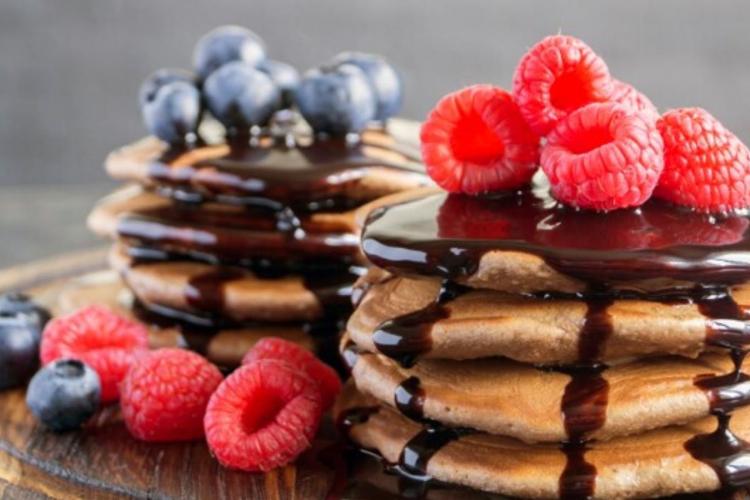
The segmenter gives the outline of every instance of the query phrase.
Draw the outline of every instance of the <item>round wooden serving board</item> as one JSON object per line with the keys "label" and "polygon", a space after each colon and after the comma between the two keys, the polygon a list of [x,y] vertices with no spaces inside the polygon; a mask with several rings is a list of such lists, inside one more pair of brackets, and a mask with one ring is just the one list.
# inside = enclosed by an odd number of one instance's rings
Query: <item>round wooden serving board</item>
{"label": "round wooden serving board", "polygon": [[[334,489],[341,456],[330,420],[324,423],[314,446],[293,465],[264,474],[241,473],[224,469],[212,458],[204,442],[169,444],[145,444],[130,437],[122,422],[116,406],[105,408],[83,431],[57,434],[46,430],[37,424],[25,405],[23,389],[0,392],[0,498],[16,499],[59,498],[199,498],[222,499],[325,499]],[[58,298],[69,284],[90,273],[106,274],[105,249],[98,249],[63,256],[0,272],[0,293],[11,290],[21,290],[30,294],[54,312],[59,310]]]}

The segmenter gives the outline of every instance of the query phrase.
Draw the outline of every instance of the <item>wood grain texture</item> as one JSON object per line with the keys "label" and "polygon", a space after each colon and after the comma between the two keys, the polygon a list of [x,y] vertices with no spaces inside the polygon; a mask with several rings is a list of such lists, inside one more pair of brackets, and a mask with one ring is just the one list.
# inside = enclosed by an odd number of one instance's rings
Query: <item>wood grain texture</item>
{"label": "wood grain texture", "polygon": [[[139,442],[130,437],[115,406],[102,410],[83,431],[57,434],[41,429],[24,405],[24,390],[0,392],[0,499],[76,498],[150,498],[267,499],[276,500],[325,498],[334,483],[337,458],[334,427],[326,420],[313,447],[293,465],[265,474],[249,474],[223,469],[211,456],[204,442],[153,445]],[[48,301],[67,279],[89,271],[104,268],[103,250],[93,250],[59,257],[17,268],[0,271],[0,290],[25,290]]]}

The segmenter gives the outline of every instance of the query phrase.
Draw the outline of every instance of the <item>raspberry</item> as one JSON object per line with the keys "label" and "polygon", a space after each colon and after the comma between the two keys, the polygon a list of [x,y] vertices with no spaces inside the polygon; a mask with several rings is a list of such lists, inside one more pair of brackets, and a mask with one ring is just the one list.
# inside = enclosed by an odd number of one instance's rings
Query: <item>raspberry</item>
{"label": "raspberry", "polygon": [[113,402],[119,398],[118,384],[123,379],[132,363],[148,346],[148,334],[146,328],[140,324],[117,315],[104,306],[89,306],[67,316],[57,318],[48,323],[43,333],[40,349],[41,363],[46,364],[61,358],[79,359],[93,368],[99,376],[102,383],[101,402]]}
{"label": "raspberry", "polygon": [[522,114],[533,131],[540,135],[545,135],[554,127],[557,122],[573,111],[589,103],[606,101],[612,92],[612,81],[606,64],[590,47],[580,40],[569,36],[558,35],[547,37],[532,47],[520,60],[513,77],[513,94]]}
{"label": "raspberry", "polygon": [[644,112],[650,119],[657,120],[660,116],[657,108],[650,100],[650,99],[629,84],[613,79],[612,81],[613,87],[613,91],[609,101],[621,104],[634,110]]}
{"label": "raspberry", "polygon": [[309,447],[320,423],[322,408],[319,389],[313,381],[287,364],[274,360],[259,360],[239,368],[222,383],[210,399],[204,420],[206,438],[210,449],[221,464],[227,467],[247,471],[266,471],[288,464]]}
{"label": "raspberry", "polygon": [[526,125],[510,94],[500,88],[487,85],[474,85],[448,95],[442,98],[428,116],[421,129],[421,149],[428,173],[436,183],[448,191],[475,194],[516,188],[528,182],[536,171],[539,154],[539,140]]}
{"label": "raspberry", "polygon": [[292,342],[280,338],[268,337],[257,342],[252,349],[247,352],[242,361],[243,365],[252,363],[258,360],[267,359],[277,360],[286,362],[303,373],[319,385],[324,411],[330,409],[341,390],[341,380],[333,369],[319,360],[309,351]]}
{"label": "raspberry", "polygon": [[176,348],[164,348],[146,354],[131,368],[121,385],[121,406],[123,417],[128,429],[133,436],[140,440],[154,442],[182,441],[200,438],[204,435],[203,420],[209,399],[221,382],[223,378],[218,368],[196,353]]}
{"label": "raspberry", "polygon": [[542,152],[541,165],[551,184],[553,194],[558,200],[577,207],[604,211],[641,205],[651,196],[663,168],[663,144],[655,124],[643,114],[614,103],[595,103],[576,110],[559,123],[547,138],[548,142]]}
{"label": "raspberry", "polygon": [[750,153],[747,147],[731,132],[705,110],[698,108],[682,108],[669,111],[656,123],[664,142],[664,172],[655,190],[655,195],[671,202],[691,207],[702,212],[725,212],[750,207]]}

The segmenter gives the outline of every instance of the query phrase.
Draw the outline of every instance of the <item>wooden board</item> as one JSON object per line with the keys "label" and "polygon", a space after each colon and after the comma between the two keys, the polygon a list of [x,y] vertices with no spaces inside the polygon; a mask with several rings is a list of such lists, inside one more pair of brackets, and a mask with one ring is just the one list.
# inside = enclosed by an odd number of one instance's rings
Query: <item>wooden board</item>
{"label": "wooden board", "polygon": [[[334,429],[329,421],[325,422],[314,447],[300,458],[296,464],[263,475],[235,472],[224,469],[214,460],[203,442],[152,445],[139,442],[129,436],[116,407],[107,408],[97,415],[84,431],[55,434],[40,427],[26,409],[23,390],[0,392],[0,498],[136,498],[285,499],[308,499],[327,498],[336,480],[336,471],[341,470]],[[28,292],[49,306],[68,280],[89,272],[105,269],[104,248],[62,256],[0,272],[0,292],[20,289]]]}

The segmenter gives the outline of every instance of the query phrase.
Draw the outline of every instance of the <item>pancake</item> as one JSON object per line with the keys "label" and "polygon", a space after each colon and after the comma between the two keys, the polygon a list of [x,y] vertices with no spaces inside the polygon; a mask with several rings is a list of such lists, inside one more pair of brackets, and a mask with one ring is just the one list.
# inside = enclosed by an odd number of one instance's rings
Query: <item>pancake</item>
{"label": "pancake", "polygon": [[[581,362],[582,332],[592,321],[591,312],[598,307],[598,314],[607,320],[609,327],[606,332],[600,327],[594,355],[585,361],[611,361],[662,354],[671,354],[693,357],[711,348],[716,342],[715,325],[728,323],[732,318],[709,318],[702,311],[701,297],[676,295],[659,300],[645,296],[627,299],[596,299],[587,301],[575,296],[542,298],[487,290],[463,290],[456,298],[445,303],[441,314],[431,318],[427,313],[421,322],[417,318],[420,312],[431,308],[441,290],[441,280],[433,278],[405,278],[378,271],[371,271],[355,286],[364,297],[348,322],[347,329],[352,340],[362,349],[372,352],[379,352],[398,360],[411,358],[462,359],[502,356],[523,362],[539,364],[568,364]],[[750,304],[750,286],[740,285],[730,289],[731,298],[739,304]]]}
{"label": "pancake", "polygon": [[359,241],[352,211],[336,212],[322,212],[300,215],[299,232],[284,219],[267,210],[215,203],[193,204],[177,203],[134,185],[120,190],[100,201],[89,216],[88,225],[97,234],[134,246],[148,247],[179,256],[185,256],[211,263],[221,263],[253,266],[252,259],[273,256],[274,260],[326,260],[337,261],[360,258]]}
{"label": "pancake", "polygon": [[289,136],[280,137],[281,143],[275,143],[270,139],[262,139],[254,148],[244,144],[228,144],[224,142],[223,129],[215,123],[209,123],[200,130],[206,145],[187,149],[169,149],[166,144],[151,136],[112,152],[104,164],[112,178],[138,183],[153,188],[163,188],[164,192],[179,199],[227,201],[240,204],[251,203],[258,197],[274,200],[289,206],[308,209],[320,205],[357,205],[379,197],[425,185],[429,182],[420,163],[418,150],[411,141],[416,133],[416,127],[402,124],[397,127],[401,134],[407,133],[407,140],[396,140],[386,131],[372,129],[364,132],[360,144],[350,144],[343,140],[312,141],[307,134],[295,134],[296,145],[288,147]]}
{"label": "pancake", "polygon": [[[311,350],[320,348],[319,340],[310,335],[309,325],[288,323],[284,324],[260,323],[240,328],[202,328],[144,314],[142,309],[135,307],[133,294],[122,283],[112,270],[85,275],[77,279],[69,281],[57,295],[51,305],[56,316],[70,314],[81,308],[94,304],[107,306],[122,316],[144,323],[149,329],[149,340],[151,348],[170,347],[187,347],[202,353],[214,363],[227,367],[237,366],[246,352],[259,340],[268,336],[280,337],[296,343]],[[335,335],[334,329],[328,335]]]}
{"label": "pancake", "polygon": [[[600,425],[586,433],[589,439],[604,439],[638,433],[655,428],[692,421],[707,416],[716,405],[731,404],[721,398],[733,399],[733,404],[742,404],[750,400],[748,384],[744,377],[727,382],[723,390],[710,394],[695,383],[697,379],[707,379],[730,372],[734,366],[730,356],[724,353],[710,353],[693,360],[676,357],[666,357],[635,361],[618,365],[599,371],[571,371],[572,375],[561,371],[544,369],[500,358],[466,361],[438,360],[421,360],[411,368],[404,368],[388,358],[370,353],[359,352],[355,357],[350,350],[343,355],[352,365],[352,377],[358,389],[418,420],[424,418],[452,426],[473,428],[494,434],[510,436],[526,442],[560,442],[568,440],[571,430],[565,414],[573,414],[596,401]],[[580,401],[571,400],[571,395],[578,387],[582,392]],[[342,344],[346,350],[347,342],[345,338]]]}
{"label": "pancake", "polygon": [[368,218],[362,237],[362,250],[373,264],[399,275],[420,275],[446,278],[467,286],[516,293],[554,292],[583,293],[599,290],[655,292],[700,286],[726,286],[750,281],[750,218],[741,214],[718,217],[693,212],[653,199],[637,209],[617,210],[603,216],[592,211],[578,211],[555,202],[550,196],[544,177],[540,173],[530,188],[490,199],[443,193],[435,193],[376,209]]}
{"label": "pancake", "polygon": [[[680,426],[668,427],[632,436],[588,444],[581,464],[575,464],[557,444],[533,445],[509,438],[481,433],[452,432],[438,426],[431,443],[425,426],[408,419],[370,397],[359,394],[349,383],[334,410],[348,430],[349,437],[361,447],[378,452],[388,463],[399,464],[405,446],[414,453],[404,453],[405,462],[421,466],[421,470],[408,470],[414,477],[424,473],[438,480],[507,495],[528,498],[557,498],[561,492],[561,483],[592,480],[591,473],[595,473],[594,498],[649,498],[684,493],[713,491],[720,487],[720,481],[715,471],[708,465],[692,457],[684,445],[696,436],[714,431],[717,422],[711,417]],[[736,411],[731,424],[733,432],[743,439],[750,439],[750,408]]]}
{"label": "pancake", "polygon": [[323,268],[320,275],[310,274],[306,276],[290,274],[275,278],[261,278],[251,271],[234,267],[217,266],[185,260],[149,261],[139,262],[129,256],[126,249],[120,246],[114,246],[109,257],[111,267],[120,273],[126,283],[140,301],[199,315],[223,318],[229,322],[266,321],[276,322],[309,321],[322,318],[331,310],[348,309],[351,284],[355,281],[358,270],[352,267],[332,274]]}

